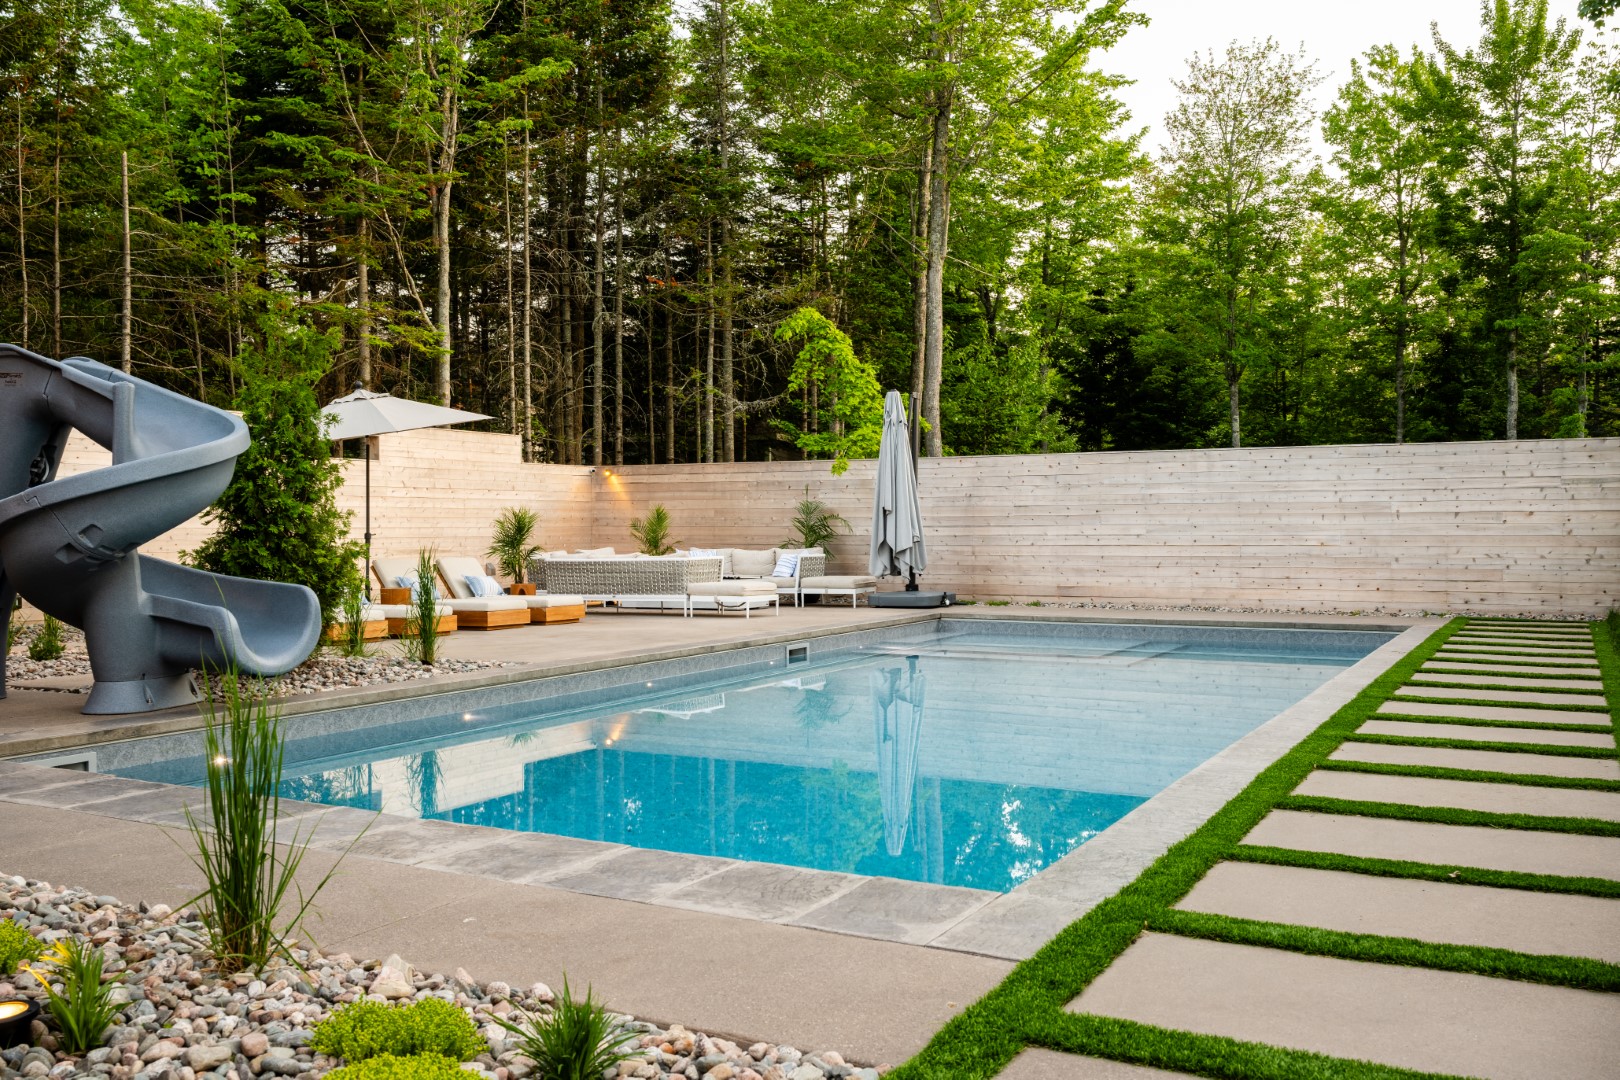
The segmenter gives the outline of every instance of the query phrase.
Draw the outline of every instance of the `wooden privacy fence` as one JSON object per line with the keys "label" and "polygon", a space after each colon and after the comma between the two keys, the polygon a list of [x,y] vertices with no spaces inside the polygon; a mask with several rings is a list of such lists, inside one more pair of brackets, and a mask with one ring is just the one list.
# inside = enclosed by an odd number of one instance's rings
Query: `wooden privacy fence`
{"label": "wooden privacy fence", "polygon": [[[948,458],[920,462],[919,481],[930,562],[927,584],[981,599],[1084,601],[1147,605],[1195,604],[1296,611],[1417,610],[1594,615],[1620,605],[1620,438],[1434,444],[1372,445]],[[513,436],[434,428],[384,437],[372,471],[373,528],[379,553],[408,554],[420,546],[481,556],[494,518],[503,507],[522,504],[539,510],[544,548],[632,547],[628,523],[656,502],[669,508],[679,546],[771,546],[787,539],[794,506],[807,490],[845,515],[855,532],[833,546],[834,572],[864,572],[871,516],[873,462],[856,462],[839,478],[821,461],[602,468],[524,464]],[[200,541],[205,531],[193,521],[148,546],[151,553],[169,556]],[[350,461],[340,504],[357,512],[353,532],[361,533],[362,461]],[[106,464],[106,453],[78,438],[70,447],[65,473]]]}

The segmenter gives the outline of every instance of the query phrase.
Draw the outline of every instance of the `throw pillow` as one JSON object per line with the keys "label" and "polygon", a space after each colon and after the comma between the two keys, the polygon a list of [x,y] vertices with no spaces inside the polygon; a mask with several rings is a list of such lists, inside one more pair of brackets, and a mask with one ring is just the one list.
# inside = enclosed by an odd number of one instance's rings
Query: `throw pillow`
{"label": "throw pillow", "polygon": [[476,596],[485,597],[494,597],[506,595],[504,587],[493,576],[483,575],[478,577],[476,583],[469,576],[469,584],[473,589]]}
{"label": "throw pillow", "polygon": [[761,550],[739,549],[731,549],[732,575],[741,578],[763,578],[772,576],[771,572],[776,563],[777,552],[773,549]]}
{"label": "throw pillow", "polygon": [[793,578],[797,577],[800,556],[796,553],[784,552],[779,555],[770,576],[774,578]]}

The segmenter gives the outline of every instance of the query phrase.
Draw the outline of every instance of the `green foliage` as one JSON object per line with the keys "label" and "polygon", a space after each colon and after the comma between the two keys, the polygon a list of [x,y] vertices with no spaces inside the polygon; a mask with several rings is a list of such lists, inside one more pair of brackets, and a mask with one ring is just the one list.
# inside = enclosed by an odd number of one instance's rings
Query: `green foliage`
{"label": "green foliage", "polygon": [[342,1007],[317,1026],[310,1046],[318,1052],[354,1063],[387,1055],[400,1056],[431,1055],[457,1061],[471,1060],[488,1049],[469,1016],[455,1004],[432,997],[406,1005],[393,1006],[375,1002],[359,1002]]}
{"label": "green foliage", "polygon": [[337,611],[345,596],[361,584],[357,561],[363,553],[362,545],[344,540],[351,515],[337,510],[334,496],[343,476],[326,435],[314,387],[330,369],[339,338],[309,329],[278,308],[259,322],[260,342],[238,355],[236,369],[242,384],[235,400],[254,442],[238,459],[232,481],[218,501],[204,513],[204,521],[216,527],[215,533],[186,558],[199,568],[228,575],[301,584],[314,591],[323,612]]}
{"label": "green foliage", "polygon": [[39,662],[56,660],[62,656],[65,648],[62,635],[62,623],[47,612],[44,617],[41,625],[36,631],[28,646],[29,659]]}
{"label": "green foliage", "polygon": [[467,1075],[456,1059],[435,1054],[400,1055],[386,1053],[338,1068],[327,1074],[328,1080],[460,1080]]}
{"label": "green foliage", "polygon": [[524,583],[529,558],[541,550],[539,545],[533,542],[533,535],[538,523],[538,514],[529,508],[511,507],[503,510],[494,522],[494,532],[486,556],[495,561],[501,572],[517,583]]}
{"label": "green foliage", "polygon": [[804,430],[787,429],[798,447],[809,455],[834,459],[832,474],[840,475],[847,470],[849,458],[876,457],[882,437],[883,397],[875,370],[856,356],[849,337],[816,309],[806,307],[798,309],[778,326],[775,336],[780,343],[804,340],[788,378],[787,388],[819,403],[818,407],[807,408]]}
{"label": "green foliage", "polygon": [[8,918],[0,918],[0,975],[9,974],[17,970],[19,963],[37,961],[44,947],[24,927]]}
{"label": "green foliage", "polygon": [[18,610],[9,613],[6,630],[5,652],[7,655],[23,635],[25,625]]}
{"label": "green foliage", "polygon": [[638,1052],[622,1049],[635,1039],[635,1031],[593,999],[589,986],[583,1000],[574,1000],[565,976],[561,994],[556,1001],[549,1016],[534,1016],[521,1009],[516,1010],[516,1022],[497,1018],[497,1022],[517,1037],[519,1052],[535,1061],[538,1073],[547,1080],[597,1080],[620,1062],[639,1057]]}
{"label": "green foliage", "polygon": [[[206,890],[196,899],[217,966],[225,973],[260,967],[276,956],[289,956],[288,936],[298,928],[314,900],[335,871],[337,863],[306,893],[296,877],[308,849],[308,838],[299,828],[283,838],[278,820],[284,749],[279,710],[261,684],[249,694],[232,667],[219,673],[205,673],[205,706],[206,816],[201,821],[186,808],[186,819],[196,849],[191,858],[206,880]],[[285,909],[295,900],[289,919],[279,927]]]}
{"label": "green foliage", "polygon": [[643,518],[632,520],[629,527],[638,544],[638,550],[643,554],[656,556],[670,554],[674,549],[674,541],[670,540],[671,520],[668,511],[662,504],[656,504],[651,507]]}
{"label": "green foliage", "polygon": [[804,498],[797,503],[794,516],[790,524],[794,536],[782,542],[783,547],[817,548],[827,551],[830,545],[841,534],[850,532],[850,525],[844,518],[825,503],[810,496],[808,486],[805,487]]}
{"label": "green foliage", "polygon": [[413,591],[401,640],[401,644],[407,658],[426,666],[436,664],[440,632],[438,621],[441,613],[437,600],[437,571],[434,550],[420,549],[415,574],[418,585]]}
{"label": "green foliage", "polygon": [[337,643],[340,653],[345,657],[357,658],[369,655],[371,651],[366,641],[363,617],[368,606],[363,587],[358,584],[343,596],[340,609],[343,614],[341,636]]}
{"label": "green foliage", "polygon": [[941,410],[950,448],[957,453],[998,454],[1056,453],[1077,450],[1076,441],[1054,408],[1066,388],[1035,339],[1031,338],[1002,351],[982,341],[951,353]]}
{"label": "green foliage", "polygon": [[[46,1006],[58,1029],[61,1048],[71,1054],[82,1054],[99,1045],[103,1034],[122,1007],[111,1000],[116,982],[103,982],[103,953],[88,942],[70,936],[60,941],[44,956],[42,969],[27,965],[26,970],[42,983],[47,996]],[[60,983],[60,990],[52,981]]]}

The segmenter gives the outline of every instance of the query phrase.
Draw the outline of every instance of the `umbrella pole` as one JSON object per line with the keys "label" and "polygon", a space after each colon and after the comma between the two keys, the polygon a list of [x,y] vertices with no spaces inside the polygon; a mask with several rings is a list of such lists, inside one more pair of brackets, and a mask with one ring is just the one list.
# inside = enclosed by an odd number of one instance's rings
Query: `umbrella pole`
{"label": "umbrella pole", "polygon": [[366,552],[366,564],[363,570],[363,576],[366,583],[366,596],[369,601],[372,593],[370,566],[372,555],[371,500],[371,438],[367,437],[363,441],[365,452],[365,508],[364,515],[365,523],[364,540]]}

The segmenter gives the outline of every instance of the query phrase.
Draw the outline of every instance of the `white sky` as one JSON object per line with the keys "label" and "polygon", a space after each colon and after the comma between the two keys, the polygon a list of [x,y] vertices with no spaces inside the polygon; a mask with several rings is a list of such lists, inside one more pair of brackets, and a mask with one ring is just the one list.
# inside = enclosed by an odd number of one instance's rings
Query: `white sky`
{"label": "white sky", "polygon": [[[1287,51],[1303,43],[1307,57],[1317,60],[1317,73],[1327,78],[1317,90],[1317,115],[1331,105],[1349,72],[1349,61],[1376,44],[1394,44],[1405,54],[1414,43],[1432,52],[1430,22],[1436,22],[1445,41],[1464,48],[1479,40],[1480,0],[1132,0],[1131,7],[1150,18],[1150,26],[1133,28],[1115,48],[1092,58],[1099,69],[1137,81],[1117,92],[1132,114],[1128,129],[1150,128],[1142,149],[1156,153],[1161,142],[1163,117],[1175,106],[1176,92],[1170,81],[1184,76],[1188,56],[1211,49],[1220,57],[1229,41],[1274,38]],[[1549,20],[1562,16],[1590,38],[1592,25],[1576,16],[1577,0],[1550,0]]]}

